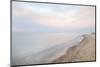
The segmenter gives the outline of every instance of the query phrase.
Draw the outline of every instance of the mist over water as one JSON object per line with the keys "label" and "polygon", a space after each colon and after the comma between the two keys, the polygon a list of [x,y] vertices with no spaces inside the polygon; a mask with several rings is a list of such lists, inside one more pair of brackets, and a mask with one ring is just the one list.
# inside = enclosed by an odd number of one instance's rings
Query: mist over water
{"label": "mist over water", "polygon": [[32,53],[33,54],[37,53],[44,50],[56,45],[63,44],[61,43],[66,43],[71,40],[74,39],[79,36],[83,34],[81,33],[29,33],[31,32],[27,33],[25,32],[21,33],[23,32],[17,33],[19,32],[13,32],[12,35],[12,58],[19,58],[24,56],[28,56],[27,55]]}

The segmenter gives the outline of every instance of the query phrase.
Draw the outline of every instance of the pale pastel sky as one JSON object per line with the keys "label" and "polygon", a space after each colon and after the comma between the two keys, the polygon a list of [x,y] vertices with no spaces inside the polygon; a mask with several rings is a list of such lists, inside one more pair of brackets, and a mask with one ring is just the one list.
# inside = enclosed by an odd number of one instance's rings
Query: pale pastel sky
{"label": "pale pastel sky", "polygon": [[37,3],[21,2],[13,2],[12,5],[12,31],[15,32],[94,32],[95,30],[95,7],[91,6],[83,6],[69,5],[51,4],[41,3]]}

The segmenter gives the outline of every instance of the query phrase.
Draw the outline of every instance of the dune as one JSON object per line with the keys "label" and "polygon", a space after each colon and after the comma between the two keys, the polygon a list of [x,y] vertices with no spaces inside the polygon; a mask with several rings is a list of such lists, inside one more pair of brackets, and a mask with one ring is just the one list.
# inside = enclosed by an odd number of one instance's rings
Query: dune
{"label": "dune", "polygon": [[63,55],[58,58],[57,58],[51,62],[54,63],[67,62],[71,62],[84,61],[95,61],[96,60],[95,51],[95,46],[96,48],[95,43],[95,33],[93,33],[89,34],[83,35],[84,39],[79,43],[76,45],[69,48],[64,55]]}

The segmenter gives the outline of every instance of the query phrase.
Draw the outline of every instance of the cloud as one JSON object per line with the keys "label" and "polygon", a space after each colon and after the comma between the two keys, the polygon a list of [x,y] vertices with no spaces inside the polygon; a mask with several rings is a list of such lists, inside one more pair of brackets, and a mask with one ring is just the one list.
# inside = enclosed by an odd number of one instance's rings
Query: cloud
{"label": "cloud", "polygon": [[[80,6],[64,5],[59,5],[60,6],[58,7],[57,7],[58,5],[49,4],[44,5],[39,3],[38,4],[32,3],[31,4],[22,2],[20,3],[13,3],[13,18],[14,16],[13,20],[16,20],[12,22],[16,23],[15,26],[17,30],[17,26],[18,27],[22,25],[21,29],[22,27],[25,28],[25,30],[27,30],[31,31],[33,29],[35,32],[36,30],[41,31],[39,30],[44,31],[44,30],[46,31],[49,30],[50,31],[54,29],[56,32],[56,30],[59,31],[63,30],[64,31],[68,31],[68,29],[73,31],[76,30],[74,31],[86,29],[90,30],[88,29],[93,28],[95,28],[95,9],[94,7],[86,6]],[[26,26],[24,27],[23,26],[24,24]],[[46,30],[45,28],[46,28],[48,29]],[[21,19],[16,19],[19,18]],[[56,6],[57,8],[55,8]],[[35,25],[37,26],[34,26]]]}

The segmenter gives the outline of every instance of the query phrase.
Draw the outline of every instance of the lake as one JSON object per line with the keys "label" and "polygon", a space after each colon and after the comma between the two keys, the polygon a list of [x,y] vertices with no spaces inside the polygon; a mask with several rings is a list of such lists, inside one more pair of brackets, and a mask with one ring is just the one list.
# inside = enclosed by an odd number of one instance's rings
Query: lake
{"label": "lake", "polygon": [[[28,32],[30,33],[24,32],[13,32],[12,35],[12,61],[16,61],[15,60],[20,58],[23,57],[33,54],[35,55],[36,54],[42,51],[44,51],[54,46],[56,46],[60,44],[62,45],[64,43],[71,42],[71,40],[81,41],[81,38],[77,38],[79,37],[84,33],[38,33]],[[69,44],[68,45],[69,47]]]}

